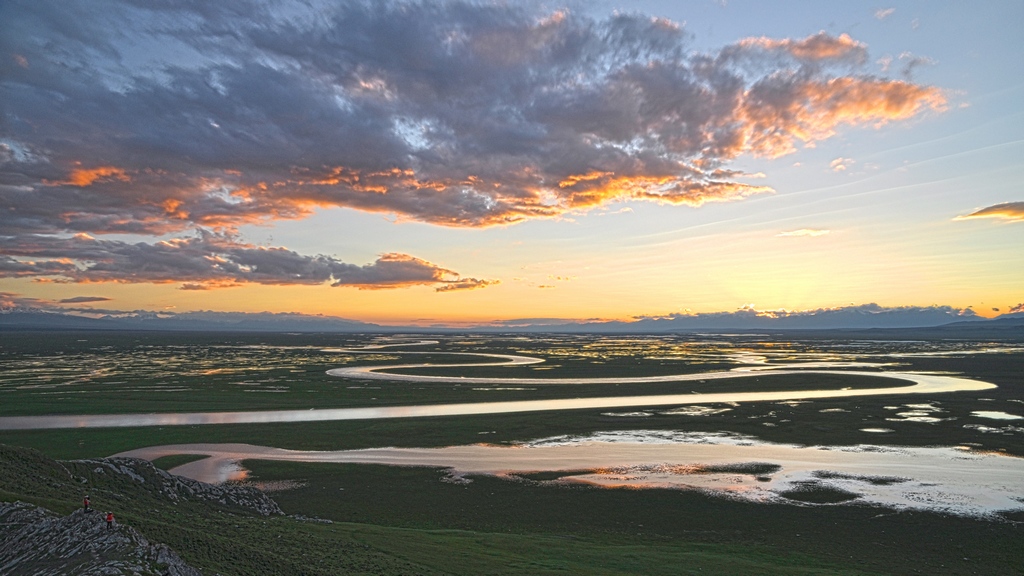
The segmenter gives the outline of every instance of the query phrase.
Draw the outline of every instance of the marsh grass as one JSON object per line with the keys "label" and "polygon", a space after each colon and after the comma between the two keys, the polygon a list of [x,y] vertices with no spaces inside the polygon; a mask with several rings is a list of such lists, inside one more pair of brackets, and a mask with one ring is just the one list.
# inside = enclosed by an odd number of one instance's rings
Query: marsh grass
{"label": "marsh grass", "polygon": [[158,468],[164,470],[169,470],[182,465],[207,458],[205,455],[193,454],[176,454],[153,459],[152,464]]}
{"label": "marsh grass", "polygon": [[[152,540],[166,543],[208,573],[235,574],[687,574],[1020,574],[1024,561],[1022,513],[1006,513],[1004,522],[874,508],[855,503],[759,505],[677,490],[612,490],[548,482],[554,479],[539,475],[525,482],[476,475],[469,484],[443,483],[447,470],[359,465],[250,462],[254,481],[296,481],[293,488],[272,494],[288,513],[332,518],[333,524],[251,516],[243,511],[196,504],[169,505],[134,484],[68,481],[67,468],[29,450],[10,449],[0,452],[0,498],[29,500],[66,514],[76,507],[87,488],[97,508],[109,505]],[[824,399],[803,403],[746,403],[721,413],[696,416],[663,414],[668,408],[653,408],[646,418],[610,417],[593,410],[435,418],[243,425],[13,431],[0,431],[0,442],[37,448],[50,457],[65,459],[100,457],[139,447],[192,442],[238,442],[314,451],[394,446],[431,447],[484,442],[502,444],[561,435],[632,429],[738,433],[787,444],[850,446],[874,442],[911,446],[960,445],[1024,456],[1024,433],[985,433],[964,424],[992,424],[971,416],[972,411],[997,409],[1020,413],[1024,354],[899,356],[899,370],[953,372],[992,382],[1000,387],[983,393]],[[0,343],[0,414],[229,410],[485,401],[550,397],[680,392],[679,386],[540,386],[531,391],[476,391],[468,386],[430,386],[332,379],[323,373],[341,362],[386,363],[389,356],[351,358],[319,352],[319,347],[361,345],[369,338],[338,335],[284,335],[47,333],[19,334]],[[529,376],[601,373],[642,375],[650,371],[721,368],[706,359],[692,366],[648,359],[699,344],[681,337],[607,339],[588,337],[505,338],[457,338],[461,351],[544,355],[555,368]],[[837,376],[826,384],[819,375],[758,376],[719,383],[740,390],[892,385],[892,380]],[[32,368],[60,358],[91,380],[68,387],[19,389],[21,385],[65,383],[57,373],[38,380]],[[889,420],[896,405],[931,402],[943,411],[944,420],[933,424]],[[845,350],[845,340],[766,342],[743,339],[737,346],[783,346],[799,351]],[[932,343],[881,343],[877,353],[914,353]],[[146,392],[149,385],[188,386],[191,392]],[[112,373],[90,372],[101,364],[75,366],[86,359],[116,368]],[[863,428],[892,428],[884,438],[859,431]],[[435,348],[435,361],[465,361]],[[11,374],[11,359],[21,362],[25,372]],[[244,373],[197,373],[231,367]],[[246,348],[253,345],[282,345],[288,349]],[[771,470],[752,468],[738,473],[769,474]],[[244,392],[283,386],[284,392]],[[160,466],[172,467],[178,460],[160,460]]]}
{"label": "marsh grass", "polygon": [[[885,574],[1013,574],[1022,564],[1024,552],[1018,544],[1023,536],[1020,525],[924,512],[904,512],[852,503],[838,504],[841,494],[808,488],[791,504],[754,504],[710,496],[697,491],[662,489],[608,489],[569,483],[549,482],[556,478],[532,477],[530,482],[480,475],[470,476],[471,483],[447,483],[448,470],[367,465],[245,461],[255,480],[298,479],[306,483],[302,488],[274,493],[274,497],[287,513],[316,515],[338,521],[390,526],[415,531],[457,531],[467,534],[504,534],[510,543],[519,537],[554,542],[587,543],[597,550],[607,546],[611,560],[630,549],[655,555],[676,548],[678,568],[692,565],[682,558],[705,545],[705,553],[716,554],[728,547],[739,561],[755,557],[770,564],[759,571],[751,566],[748,573],[797,574],[801,568],[811,573],[838,574],[846,570]],[[674,573],[651,559],[647,564],[632,564],[632,574]],[[745,573],[736,565],[728,570],[713,564],[695,564],[714,574]]]}
{"label": "marsh grass", "polygon": [[[97,509],[114,510],[119,524],[137,527],[149,540],[164,543],[176,550],[186,562],[207,572],[225,575],[336,574],[412,575],[453,574],[595,574],[603,576],[693,574],[842,574],[851,576],[871,573],[826,562],[806,554],[741,543],[706,543],[589,531],[569,534],[502,529],[485,530],[405,527],[386,521],[311,522],[291,517],[263,517],[238,508],[188,500],[171,502],[144,483],[126,476],[94,473],[87,462],[57,463],[36,452],[0,445],[0,499],[28,501],[67,514],[87,489]],[[303,487],[292,492],[308,491],[307,507],[324,503],[326,486]]]}
{"label": "marsh grass", "polygon": [[[207,333],[6,332],[0,346],[0,416],[24,416],[48,414],[87,414],[368,407],[629,395],[681,394],[762,390],[800,390],[824,388],[870,388],[899,386],[900,382],[882,378],[814,374],[780,377],[762,373],[735,380],[635,384],[533,385],[522,391],[506,384],[416,383],[332,377],[326,371],[340,366],[415,363],[433,363],[439,366],[398,371],[434,375],[543,378],[547,379],[593,377],[607,378],[729,370],[737,363],[700,357],[667,361],[658,356],[692,344],[670,336],[625,342],[597,337],[575,338],[549,336],[532,340],[489,338],[471,346],[464,343],[412,346],[370,354],[352,354],[330,351],[341,345],[355,347],[374,341],[373,337],[328,334],[310,335]],[[451,352],[522,354],[547,359],[541,365],[445,368],[446,364],[494,361],[486,358],[461,356]],[[402,348],[417,354],[400,355]]]}

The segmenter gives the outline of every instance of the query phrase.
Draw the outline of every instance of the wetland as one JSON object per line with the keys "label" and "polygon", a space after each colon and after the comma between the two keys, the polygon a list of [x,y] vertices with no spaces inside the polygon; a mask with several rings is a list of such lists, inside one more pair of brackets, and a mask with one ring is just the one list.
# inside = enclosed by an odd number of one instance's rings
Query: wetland
{"label": "wetland", "polygon": [[[456,529],[482,534],[518,534],[524,541],[561,533],[611,552],[617,543],[667,546],[662,552],[680,553],[688,545],[724,545],[740,542],[763,562],[763,573],[788,573],[794,552],[819,573],[911,573],[931,566],[938,573],[984,573],[985,566],[1013,574],[1019,561],[1024,488],[1019,469],[1024,451],[1023,347],[1017,342],[872,340],[764,335],[561,336],[485,335],[170,334],[85,332],[52,334],[20,333],[0,346],[0,422],[14,418],[154,415],[166,419],[179,414],[370,411],[360,420],[245,421],[212,425],[189,421],[128,422],[129,426],[0,430],[0,442],[37,449],[51,457],[69,459],[127,455],[142,456],[185,476],[268,487],[286,512],[357,525],[430,531]],[[566,409],[440,413],[454,406],[547,403]],[[851,540],[838,548],[806,527],[827,524]],[[913,561],[882,551],[919,536]],[[629,522],[639,511],[656,516],[658,506],[671,513]],[[465,548],[477,561],[495,548]],[[642,563],[617,573],[654,573]],[[855,528],[876,535],[878,544],[866,543]],[[581,507],[608,512],[607,519],[582,512]],[[378,417],[388,410],[407,412],[402,418]],[[557,522],[549,513],[558,510],[570,515]],[[921,389],[923,379],[947,385]]]}

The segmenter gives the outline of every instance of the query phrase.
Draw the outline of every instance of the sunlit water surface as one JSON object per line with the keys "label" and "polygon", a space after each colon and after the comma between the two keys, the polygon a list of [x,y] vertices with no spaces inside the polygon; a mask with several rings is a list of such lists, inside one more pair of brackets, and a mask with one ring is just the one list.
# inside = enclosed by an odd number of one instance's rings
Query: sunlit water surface
{"label": "sunlit water surface", "polygon": [[[851,447],[813,447],[769,443],[736,434],[633,431],[547,439],[514,446],[473,445],[442,448],[383,448],[357,451],[305,452],[241,444],[150,447],[121,454],[152,459],[171,454],[205,454],[211,457],[176,468],[173,472],[212,483],[241,479],[247,474],[241,463],[246,459],[363,463],[451,468],[455,479],[483,473],[504,476],[556,471],[573,472],[556,482],[575,482],[607,487],[694,489],[755,502],[793,502],[800,494],[822,492],[849,502],[977,515],[1024,508],[1024,460],[996,453],[983,453],[964,447],[901,448],[866,445]],[[653,414],[637,408],[667,407],[657,413],[698,416],[727,411],[732,403],[765,401],[797,403],[818,398],[888,395],[913,395],[993,389],[995,385],[954,375],[899,372],[891,360],[902,357],[1017,352],[1006,348],[977,350],[958,344],[889,343],[881,353],[873,341],[834,345],[831,351],[818,353],[792,348],[734,348],[720,341],[668,343],[646,339],[604,338],[580,345],[575,339],[546,350],[550,361],[562,354],[584,355],[600,364],[608,355],[651,351],[645,359],[719,363],[726,359],[741,366],[728,371],[619,378],[491,378],[387,373],[397,368],[457,368],[463,364],[434,365],[343,366],[328,373],[345,378],[488,385],[511,389],[580,384],[671,382],[725,379],[767,374],[838,374],[893,378],[892,388],[626,396],[366,408],[184,413],[13,417],[0,418],[0,429],[148,426],[312,421],[462,415],[573,409],[626,409],[605,415],[632,418]],[[40,386],[39,393],[82,386],[97,375],[64,381],[57,375],[44,375],[42,384],[25,384],[25,378],[48,365],[53,359],[34,358],[0,381],[0,390]],[[933,424],[951,417],[931,399],[891,407],[891,420]],[[460,353],[474,358],[473,366],[520,366],[535,370],[542,359],[512,354]],[[434,341],[406,342],[318,351],[337,354],[341,364],[395,346],[438,343]],[[152,365],[164,379],[185,362],[175,357]],[[1003,434],[1024,429],[967,424],[982,433]],[[1004,412],[978,411],[974,417],[1004,420],[1021,418]],[[177,381],[158,381],[147,389],[180,391]],[[252,391],[279,391],[290,382],[278,379]],[[65,358],[61,370],[77,370],[84,358]],[[233,358],[265,349],[227,347]],[[284,348],[313,359],[313,349]],[[887,428],[862,428],[864,432],[882,434],[894,432]],[[204,373],[222,372],[221,364],[210,364]],[[305,356],[290,359],[300,367]],[[389,349],[388,354],[417,354]],[[883,362],[865,362],[866,356]],[[481,365],[482,357],[495,361]]]}
{"label": "sunlit water surface", "polygon": [[[495,362],[439,365],[422,363],[367,366],[347,366],[329,370],[328,374],[344,378],[398,381],[521,386],[525,385],[632,384],[718,380],[748,377],[757,374],[836,374],[891,378],[903,384],[888,388],[741,392],[583,398],[360,408],[221,412],[26,416],[0,417],[0,429],[32,429],[157,426],[293,422],[473,415],[573,409],[600,409],[654,406],[802,400],[823,398],[975,391],[995,388],[994,384],[951,375],[908,372],[877,372],[821,369],[825,368],[880,367],[884,364],[841,359],[769,365],[763,356],[741,352],[745,365],[728,371],[606,378],[578,378],[468,377],[453,375],[395,374],[395,369],[500,366],[518,366],[542,363],[544,359],[517,355],[452,352],[453,355],[495,359]],[[374,354],[385,348],[438,344],[435,340],[324,350],[350,354]],[[424,352],[401,351],[396,353],[414,355]]]}
{"label": "sunlit water surface", "polygon": [[[927,394],[992,389],[995,384],[959,377],[921,373],[808,370],[786,370],[784,366],[769,372],[774,375],[797,374],[835,374],[886,377],[911,384],[886,388],[740,392],[582,398],[360,408],[221,412],[27,416],[0,417],[0,429],[41,429],[194,425],[325,421],[495,414],[578,409],[600,409],[654,406],[776,401],[903,394]],[[386,374],[368,372],[375,377],[470,383],[543,383],[549,385],[572,384],[662,382],[723,379],[749,377],[752,372],[745,370],[626,378],[569,378],[547,379],[515,378],[473,378]],[[390,367],[376,367],[372,370],[382,370]]]}
{"label": "sunlit water surface", "polygon": [[246,478],[241,462],[248,459],[325,463],[357,463],[450,468],[455,479],[482,474],[508,477],[536,472],[564,471],[573,473],[558,480],[606,487],[695,489],[722,496],[755,502],[792,502],[802,494],[821,492],[852,502],[902,509],[917,509],[983,517],[1001,511],[1024,509],[1024,459],[1001,454],[972,451],[966,447],[804,446],[770,443],[737,434],[660,431],[612,431],[583,436],[554,437],[511,446],[481,444],[440,448],[385,448],[339,451],[297,451],[244,444],[193,444],[149,447],[118,455],[151,459],[176,454],[202,454],[210,457],[172,469],[175,474],[215,483]]}

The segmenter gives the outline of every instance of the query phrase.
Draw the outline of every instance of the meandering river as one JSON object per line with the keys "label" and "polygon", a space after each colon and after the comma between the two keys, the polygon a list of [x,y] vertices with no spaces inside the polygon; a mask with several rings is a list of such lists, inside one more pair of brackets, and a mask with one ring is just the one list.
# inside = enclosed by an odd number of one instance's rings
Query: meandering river
{"label": "meandering river", "polygon": [[[752,377],[756,375],[817,374],[836,374],[891,378],[901,385],[884,388],[738,392],[697,394],[692,393],[645,396],[623,396],[379,407],[289,410],[72,415],[56,415],[0,417],[0,430],[197,425],[296,422],[473,415],[559,410],[652,407],[656,406],[799,400],[841,397],[893,395],[912,395],[984,390],[997,387],[991,383],[955,376],[907,372],[871,372],[867,371],[806,369],[831,365],[824,363],[742,367],[728,371],[611,378],[493,378],[434,375],[395,374],[389,370],[417,368],[455,368],[469,366],[508,366],[541,363],[543,359],[514,355],[457,353],[464,356],[492,358],[497,362],[462,364],[406,364],[345,367],[329,370],[328,374],[344,378],[371,379],[412,382],[526,385],[633,384],[715,380]],[[387,347],[412,345],[402,344],[372,346],[356,349],[331,349],[341,353],[371,353]],[[388,352],[406,354],[426,354],[422,352]],[[432,340],[412,344],[433,344]]]}

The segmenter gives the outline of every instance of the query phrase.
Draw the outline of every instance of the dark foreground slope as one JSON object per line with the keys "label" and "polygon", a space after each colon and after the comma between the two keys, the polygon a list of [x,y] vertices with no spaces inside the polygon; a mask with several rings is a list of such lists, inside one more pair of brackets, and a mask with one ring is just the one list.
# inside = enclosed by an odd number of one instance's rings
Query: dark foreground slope
{"label": "dark foreground slope", "polygon": [[137,530],[131,527],[119,526],[115,529],[108,529],[101,513],[77,510],[65,517],[37,506],[21,502],[8,503],[0,502],[0,571],[5,574],[66,575],[84,575],[95,574],[114,575],[127,574],[145,576],[200,576],[201,572],[186,564],[175,552],[164,545],[151,543]]}
{"label": "dark foreground slope", "polygon": [[[939,574],[1024,574],[1020,527],[1013,516],[997,521],[829,504],[754,505],[678,490],[610,490],[476,476],[469,484],[445,482],[444,470],[371,466],[249,462],[259,481],[291,486],[271,499],[251,488],[211,486],[172,476],[143,461],[117,458],[57,462],[31,449],[0,446],[0,524],[0,574],[172,574],[174,553],[182,558],[178,574],[242,574],[498,574],[565,575],[787,574],[792,575]],[[120,529],[108,535],[98,513],[84,514],[76,505],[87,489],[97,510],[115,510]],[[57,511],[51,514],[26,504],[1,504],[18,500]],[[87,553],[94,562],[77,564]],[[100,565],[108,571],[84,570]]]}
{"label": "dark foreground slope", "polygon": [[[0,574],[30,574],[223,574],[429,574],[433,571],[387,555],[352,540],[343,541],[312,529],[299,519],[284,517],[275,503],[257,489],[242,486],[218,487],[173,476],[142,460],[118,458],[56,462],[33,450],[0,445]],[[108,532],[100,513],[109,510],[115,512],[117,529]],[[86,493],[90,496],[95,512],[85,513],[77,506]]]}
{"label": "dark foreground slope", "polygon": [[[208,486],[171,476],[140,460],[104,459],[56,462],[32,450],[0,445],[0,503],[19,500],[30,504],[1,504],[10,525],[0,526],[1,574],[196,574],[244,575],[297,574],[309,575],[360,574],[389,575],[412,574],[523,574],[540,575],[589,574],[598,576],[704,574],[864,575],[880,573],[822,560],[808,554],[743,543],[716,543],[641,534],[582,530],[576,533],[543,529],[462,529],[397,526],[388,518],[334,522],[279,514],[274,503],[251,488]],[[115,510],[121,527],[110,535],[101,521],[75,508],[87,488],[97,510]],[[326,484],[303,500],[312,509],[330,499]],[[386,508],[393,490],[365,496]],[[56,512],[35,508],[39,504]]]}

